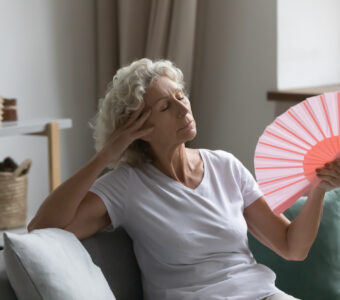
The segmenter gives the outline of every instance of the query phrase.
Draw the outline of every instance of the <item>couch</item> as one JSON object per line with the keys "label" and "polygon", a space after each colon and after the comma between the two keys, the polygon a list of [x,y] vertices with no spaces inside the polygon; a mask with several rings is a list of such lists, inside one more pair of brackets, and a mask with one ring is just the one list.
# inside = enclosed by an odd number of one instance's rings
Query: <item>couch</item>
{"label": "couch", "polygon": [[[318,232],[315,240],[310,250],[306,259],[302,261],[287,261],[277,255],[255,239],[252,235],[248,233],[249,247],[258,263],[266,265],[276,273],[276,286],[285,292],[303,300],[340,300],[340,188],[329,191],[325,194],[323,206],[323,214]],[[289,220],[294,220],[306,202],[308,196],[303,196],[296,201],[284,214]]]}
{"label": "couch", "polygon": [[[250,233],[248,234],[249,246],[257,262],[264,264],[271,268],[277,275],[276,285],[285,292],[303,300],[340,300],[340,189],[336,189],[326,193],[324,201],[324,210],[318,234],[307,258],[303,261],[286,261],[280,257],[256,240]],[[81,241],[89,253],[94,263],[101,268],[105,277],[117,300],[139,300],[143,299],[141,275],[133,249],[131,239],[123,228],[119,227],[113,231],[101,231],[90,237]],[[15,295],[6,275],[3,254],[3,250],[0,250],[0,300],[16,300]],[[295,219],[308,197],[304,196],[300,198],[284,213],[290,220]]]}
{"label": "couch", "polygon": [[[83,245],[89,253],[94,263],[101,268],[104,275],[111,289],[118,300],[139,300],[143,299],[142,287],[140,271],[133,250],[132,241],[122,226],[113,231],[101,231],[90,237],[81,241]],[[0,250],[0,300],[13,300],[17,299],[7,277],[5,267],[3,250]]]}

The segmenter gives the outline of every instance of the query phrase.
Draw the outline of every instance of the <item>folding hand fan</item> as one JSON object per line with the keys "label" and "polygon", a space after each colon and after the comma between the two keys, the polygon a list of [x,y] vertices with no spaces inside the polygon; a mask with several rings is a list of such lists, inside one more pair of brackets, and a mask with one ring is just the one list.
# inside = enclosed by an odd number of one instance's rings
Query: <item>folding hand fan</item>
{"label": "folding hand fan", "polygon": [[286,112],[279,116],[269,125],[265,129],[258,141],[255,151],[254,161],[256,178],[260,188],[268,204],[274,213],[278,215],[290,207],[300,197],[306,195],[311,188],[321,181],[316,175],[315,169],[324,167],[324,163],[332,161],[340,156],[340,92],[332,92],[308,98],[298,104],[291,107]]}

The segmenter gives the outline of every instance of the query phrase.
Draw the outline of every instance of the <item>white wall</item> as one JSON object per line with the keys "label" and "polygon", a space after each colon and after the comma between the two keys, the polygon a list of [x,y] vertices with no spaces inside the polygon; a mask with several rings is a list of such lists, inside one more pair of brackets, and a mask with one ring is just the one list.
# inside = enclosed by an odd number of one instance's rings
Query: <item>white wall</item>
{"label": "white wall", "polygon": [[254,151],[259,138],[267,126],[279,115],[297,103],[268,101],[266,97],[267,91],[279,88],[288,88],[334,84],[340,82],[340,0],[277,0],[216,0],[208,1],[200,0],[199,12],[205,17],[200,19],[196,49],[196,69],[194,70],[193,87],[191,95],[192,109],[197,122],[198,135],[190,144],[191,148],[201,147],[226,150],[235,154],[254,175]]}
{"label": "white wall", "polygon": [[199,25],[198,32],[198,39],[196,47],[197,55],[196,59],[197,67],[194,71],[193,88],[191,98],[193,113],[197,123],[198,134],[191,144],[195,148],[199,147],[215,149],[223,149],[232,153],[241,160],[248,169],[254,174],[254,165],[253,161],[255,148],[259,137],[266,127],[274,118],[277,109],[275,103],[266,101],[266,92],[276,87],[276,41],[277,37],[276,16],[276,1],[268,0],[222,0],[206,1],[202,0],[199,12],[206,15]]}
{"label": "white wall", "polygon": [[[28,1],[16,0],[0,0],[0,94],[4,97],[8,98],[12,97],[17,98],[18,108],[18,118],[22,120],[43,117],[72,118],[74,127],[60,132],[61,154],[61,178],[63,182],[79,169],[94,153],[93,143],[90,129],[87,124],[88,120],[95,112],[96,101],[95,96],[94,1],[69,0],[32,0]],[[20,163],[26,158],[32,158],[32,166],[29,176],[28,207],[28,221],[32,218],[41,203],[49,193],[47,143],[47,139],[43,137],[30,136],[0,138],[0,157],[1,161],[7,156],[11,156],[16,162]]]}
{"label": "white wall", "polygon": [[336,0],[278,0],[278,88],[283,89],[288,88],[303,87],[339,84],[340,80],[340,1]]}

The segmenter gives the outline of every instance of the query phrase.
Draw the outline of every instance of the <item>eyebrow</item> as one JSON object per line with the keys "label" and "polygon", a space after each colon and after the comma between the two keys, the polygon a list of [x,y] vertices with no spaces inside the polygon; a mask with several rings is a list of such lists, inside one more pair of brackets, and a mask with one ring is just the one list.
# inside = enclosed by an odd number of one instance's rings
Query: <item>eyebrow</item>
{"label": "eyebrow", "polygon": [[156,100],[155,103],[155,104],[159,102],[161,100],[163,100],[169,98],[169,96],[166,96],[162,97]]}
{"label": "eyebrow", "polygon": [[[168,97],[170,96],[164,96],[160,98],[155,101],[154,105],[156,105],[156,103],[157,103],[161,100],[170,98]],[[175,89],[175,93],[176,92],[180,90],[181,92],[182,88],[179,87]]]}

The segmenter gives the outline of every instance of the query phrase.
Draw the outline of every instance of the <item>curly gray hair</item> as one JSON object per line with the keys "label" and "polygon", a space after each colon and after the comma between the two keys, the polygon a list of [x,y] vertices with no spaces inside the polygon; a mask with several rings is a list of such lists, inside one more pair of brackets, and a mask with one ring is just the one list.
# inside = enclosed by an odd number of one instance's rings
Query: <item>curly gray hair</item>
{"label": "curly gray hair", "polygon": [[[131,113],[139,108],[143,101],[143,96],[152,80],[156,77],[161,76],[165,76],[177,83],[184,91],[183,72],[172,62],[164,59],[159,59],[153,61],[147,58],[143,58],[134,61],[130,64],[119,69],[113,77],[113,79],[109,84],[104,98],[99,99],[98,109],[94,117],[90,120],[89,125],[93,131],[93,137],[95,141],[95,148],[98,153],[101,150],[114,130],[122,126]],[[119,161],[110,163],[107,167],[110,169],[116,169],[121,161],[125,162],[134,167],[138,167],[145,162],[152,162],[153,158],[150,144],[143,140],[137,139],[131,143],[121,156]]]}

